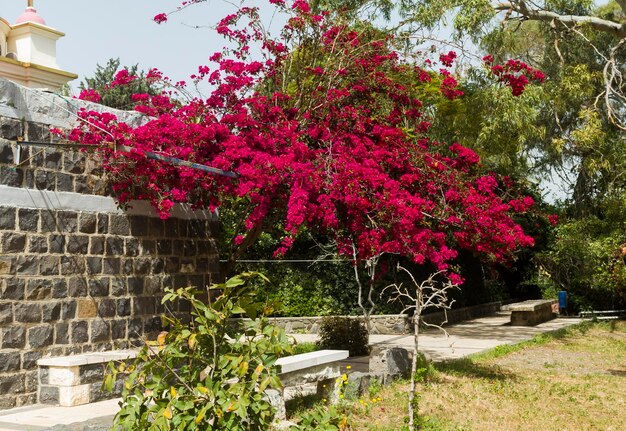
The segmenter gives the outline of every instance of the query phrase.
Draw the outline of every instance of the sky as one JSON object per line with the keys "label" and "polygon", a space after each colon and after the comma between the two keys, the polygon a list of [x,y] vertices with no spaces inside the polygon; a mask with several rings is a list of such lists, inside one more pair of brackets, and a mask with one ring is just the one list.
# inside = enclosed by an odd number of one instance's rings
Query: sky
{"label": "sky", "polygon": [[[105,65],[109,58],[120,58],[122,65],[133,65],[138,63],[141,69],[158,68],[175,81],[188,80],[190,75],[196,72],[199,65],[208,64],[208,56],[224,47],[225,41],[209,27],[236,9],[224,0],[209,0],[205,3],[194,6],[171,16],[167,23],[159,25],[152,20],[157,13],[174,11],[183,0],[35,0],[34,5],[38,12],[46,21],[47,25],[67,34],[57,42],[57,60],[61,69],[78,74],[79,78],[70,84],[75,92],[79,82],[86,76],[92,76],[97,64]],[[0,16],[12,24],[27,6],[27,0],[0,0]],[[270,23],[273,13],[265,6],[264,22]],[[258,1],[247,1],[246,5],[267,3]],[[198,25],[202,28],[191,28]]]}

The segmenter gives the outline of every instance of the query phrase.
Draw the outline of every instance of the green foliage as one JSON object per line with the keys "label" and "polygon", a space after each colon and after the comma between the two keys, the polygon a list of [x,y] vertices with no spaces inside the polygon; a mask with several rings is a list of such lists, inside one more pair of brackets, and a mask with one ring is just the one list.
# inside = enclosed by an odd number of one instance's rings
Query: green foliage
{"label": "green foliage", "polygon": [[[174,317],[163,317],[170,326],[170,332],[160,334],[156,343],[146,345],[132,365],[130,374],[125,382],[122,405],[114,420],[114,426],[127,430],[163,431],[168,430],[255,430],[268,429],[273,420],[274,410],[263,392],[270,388],[278,389],[281,385],[274,366],[276,359],[290,350],[290,344],[283,331],[268,324],[264,316],[272,311],[271,305],[260,303],[254,298],[252,290],[245,283],[252,277],[264,278],[261,274],[245,273],[229,279],[225,283],[210,286],[207,304],[200,299],[200,292],[193,288],[168,290],[163,301],[172,303],[188,301],[191,305],[191,323],[186,324]],[[236,315],[244,315],[250,317],[237,328],[230,327],[226,319]],[[123,365],[119,367],[111,366],[112,372],[105,381],[110,387],[115,380],[116,373],[129,370]]]}
{"label": "green foliage", "polygon": [[298,343],[293,346],[293,354],[300,354],[313,352],[319,350],[320,350],[320,348],[318,344],[313,342],[301,342],[303,343]]}
{"label": "green foliage", "polygon": [[351,356],[360,356],[369,354],[369,334],[364,322],[360,319],[345,317],[326,317],[320,322],[319,335],[319,344],[321,348],[328,349],[349,350]]}
{"label": "green foliage", "polygon": [[291,427],[290,430],[295,431],[338,431],[347,429],[349,422],[349,416],[343,412],[342,406],[320,404],[318,403],[313,408],[301,413],[299,423]]}
{"label": "green foliage", "polygon": [[[156,95],[161,93],[161,88],[152,81],[148,80],[144,71],[138,70],[138,65],[120,67],[120,58],[115,59],[109,59],[105,66],[97,65],[93,77],[88,77],[78,85],[81,90],[94,90],[100,94],[101,98],[100,104],[114,108],[124,110],[133,110],[136,104],[132,99],[132,94],[143,94]],[[110,84],[114,81],[116,74],[121,70],[127,70],[129,75],[138,77],[130,84],[111,87]]]}
{"label": "green foliage", "polygon": [[553,290],[564,290],[568,292],[569,312],[588,309],[618,309],[626,306],[626,265],[624,259],[623,248],[626,241],[623,222],[617,223],[609,219],[600,220],[594,216],[580,220],[572,220],[558,226],[556,242],[552,248],[539,256],[539,261],[544,271],[544,277],[549,285],[554,286]]}

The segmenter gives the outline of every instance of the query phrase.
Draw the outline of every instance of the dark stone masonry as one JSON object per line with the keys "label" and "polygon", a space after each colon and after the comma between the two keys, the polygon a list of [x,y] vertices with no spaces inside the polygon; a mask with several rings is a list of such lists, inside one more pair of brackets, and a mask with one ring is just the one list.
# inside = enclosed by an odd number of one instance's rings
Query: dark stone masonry
{"label": "dark stone masonry", "polygon": [[[36,403],[38,381],[37,360],[44,357],[128,347],[140,343],[143,338],[152,337],[161,330],[162,294],[165,287],[204,286],[216,278],[219,264],[215,241],[217,227],[215,217],[188,211],[168,220],[161,220],[148,210],[124,212],[116,208],[93,155],[70,149],[17,146],[17,140],[51,142],[50,127],[67,127],[71,118],[64,112],[55,113],[54,106],[45,98],[34,98],[20,87],[0,79],[0,410]],[[175,311],[186,313],[184,305],[180,303]]]}

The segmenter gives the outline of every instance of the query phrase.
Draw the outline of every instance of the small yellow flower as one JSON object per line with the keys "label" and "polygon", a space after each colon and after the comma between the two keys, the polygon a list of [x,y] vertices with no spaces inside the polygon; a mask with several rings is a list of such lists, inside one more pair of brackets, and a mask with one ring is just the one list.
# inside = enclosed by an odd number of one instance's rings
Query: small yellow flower
{"label": "small yellow flower", "polygon": [[347,368],[345,369],[350,370],[352,368],[351,365],[349,365],[345,367]]}

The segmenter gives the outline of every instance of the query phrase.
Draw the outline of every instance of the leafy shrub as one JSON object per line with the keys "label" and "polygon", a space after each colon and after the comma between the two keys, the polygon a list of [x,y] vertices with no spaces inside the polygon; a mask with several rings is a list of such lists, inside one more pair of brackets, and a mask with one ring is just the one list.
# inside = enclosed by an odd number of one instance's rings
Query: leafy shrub
{"label": "leafy shrub", "polygon": [[337,431],[350,429],[350,419],[348,415],[343,412],[341,406],[317,404],[314,408],[300,415],[300,419],[298,424],[291,426],[290,431],[308,431],[312,430],[319,431]]}
{"label": "leafy shrub", "polygon": [[[265,278],[259,274],[244,273],[221,284],[210,286],[209,298],[217,296],[216,300],[206,303],[198,299],[200,292],[193,288],[168,290],[163,302],[188,301],[191,305],[192,322],[187,325],[174,317],[163,317],[170,326],[170,331],[160,335],[156,343],[146,345],[134,362],[124,388],[122,406],[114,420],[114,429],[159,431],[170,430],[254,430],[269,429],[275,413],[264,392],[267,388],[279,388],[281,384],[274,366],[277,357],[290,350],[289,340],[281,329],[268,325],[264,316],[273,311],[271,306],[257,302],[244,282],[253,276]],[[232,315],[245,315],[251,318],[235,329],[226,322]],[[105,385],[112,386],[117,372],[129,371],[122,364],[118,367],[109,365],[113,372],[106,378]]]}
{"label": "leafy shrub", "polygon": [[326,349],[349,350],[351,356],[360,356],[369,354],[369,334],[365,324],[361,319],[345,317],[329,317],[322,319],[320,324],[319,335],[319,344],[321,348]]}

